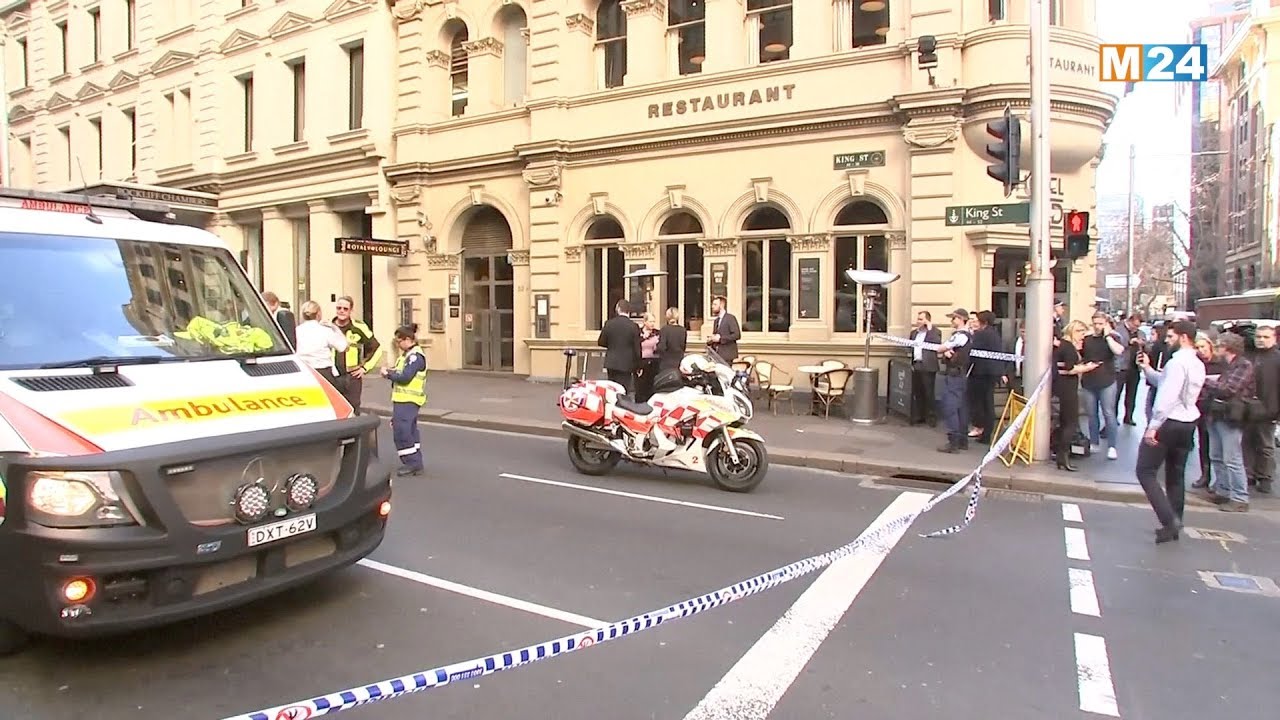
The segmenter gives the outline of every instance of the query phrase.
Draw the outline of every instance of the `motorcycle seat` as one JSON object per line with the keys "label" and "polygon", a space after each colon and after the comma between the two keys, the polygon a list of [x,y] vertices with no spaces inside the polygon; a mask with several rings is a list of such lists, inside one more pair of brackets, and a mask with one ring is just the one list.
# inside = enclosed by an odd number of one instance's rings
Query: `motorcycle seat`
{"label": "motorcycle seat", "polygon": [[653,412],[653,408],[646,403],[638,402],[627,396],[618,396],[616,403],[618,407],[629,412],[642,416],[647,416]]}

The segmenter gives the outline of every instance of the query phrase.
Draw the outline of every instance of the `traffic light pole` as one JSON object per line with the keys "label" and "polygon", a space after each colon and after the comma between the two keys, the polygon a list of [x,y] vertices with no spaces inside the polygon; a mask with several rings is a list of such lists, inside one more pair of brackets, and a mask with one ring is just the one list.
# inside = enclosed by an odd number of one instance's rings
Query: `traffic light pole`
{"label": "traffic light pole", "polygon": [[[1031,198],[1030,267],[1027,283],[1026,340],[1024,347],[1024,392],[1030,394],[1041,377],[1052,365],[1053,315],[1053,280],[1050,265],[1050,183],[1051,175],[1049,134],[1050,112],[1049,61],[1049,0],[1032,0],[1030,32],[1031,60],[1030,99],[1032,140],[1031,145],[1032,162],[1029,193]],[[1048,458],[1050,433],[1053,422],[1049,392],[1043,392],[1035,408],[1033,445],[1035,458]]]}

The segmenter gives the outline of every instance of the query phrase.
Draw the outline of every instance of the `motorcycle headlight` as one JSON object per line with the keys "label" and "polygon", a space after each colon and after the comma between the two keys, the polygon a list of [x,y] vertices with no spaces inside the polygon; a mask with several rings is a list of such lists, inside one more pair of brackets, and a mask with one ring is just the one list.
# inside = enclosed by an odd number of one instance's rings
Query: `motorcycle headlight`
{"label": "motorcycle headlight", "polygon": [[54,528],[82,528],[133,525],[137,524],[137,520],[121,498],[122,489],[119,474],[102,471],[76,472],[34,471],[27,475],[27,509],[29,519],[38,524]]}

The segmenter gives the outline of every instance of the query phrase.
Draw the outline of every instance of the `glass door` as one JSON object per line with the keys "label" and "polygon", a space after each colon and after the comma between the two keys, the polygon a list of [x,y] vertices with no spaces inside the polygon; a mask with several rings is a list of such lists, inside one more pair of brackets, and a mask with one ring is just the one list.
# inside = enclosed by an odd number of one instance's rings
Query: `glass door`
{"label": "glass door", "polygon": [[470,369],[497,371],[510,371],[514,369],[514,271],[505,254],[465,256],[463,270],[463,367]]}

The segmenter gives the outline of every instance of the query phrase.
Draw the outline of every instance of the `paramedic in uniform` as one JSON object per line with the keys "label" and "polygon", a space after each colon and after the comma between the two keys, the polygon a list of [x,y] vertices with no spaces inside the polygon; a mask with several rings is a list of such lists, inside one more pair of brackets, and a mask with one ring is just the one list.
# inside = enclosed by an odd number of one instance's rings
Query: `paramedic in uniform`
{"label": "paramedic in uniform", "polygon": [[422,475],[424,463],[421,448],[419,428],[419,412],[426,400],[425,385],[428,371],[426,358],[417,342],[417,324],[399,327],[395,332],[394,343],[401,353],[393,369],[382,368],[381,374],[392,382],[391,400],[393,405],[392,422],[394,440],[402,466],[397,472],[398,476]]}
{"label": "paramedic in uniform", "polygon": [[348,344],[347,350],[335,353],[334,368],[337,373],[335,386],[359,415],[362,395],[363,377],[377,368],[383,358],[383,349],[368,325],[350,316],[355,302],[349,295],[337,298],[336,315],[332,323],[345,334]]}

